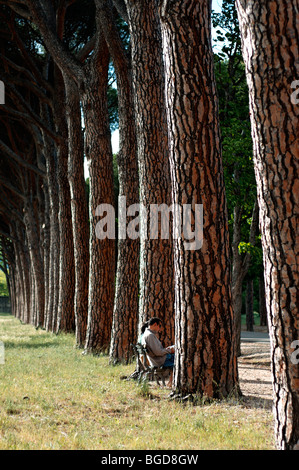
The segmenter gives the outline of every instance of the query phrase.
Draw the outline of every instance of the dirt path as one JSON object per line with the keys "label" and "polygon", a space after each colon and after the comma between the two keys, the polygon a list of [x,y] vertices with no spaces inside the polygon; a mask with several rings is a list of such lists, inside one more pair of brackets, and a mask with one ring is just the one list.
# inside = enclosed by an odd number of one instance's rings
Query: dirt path
{"label": "dirt path", "polygon": [[260,406],[272,407],[272,384],[270,364],[270,343],[255,342],[257,343],[241,342],[241,355],[238,360],[239,379],[240,385],[244,398],[246,398],[260,402]]}

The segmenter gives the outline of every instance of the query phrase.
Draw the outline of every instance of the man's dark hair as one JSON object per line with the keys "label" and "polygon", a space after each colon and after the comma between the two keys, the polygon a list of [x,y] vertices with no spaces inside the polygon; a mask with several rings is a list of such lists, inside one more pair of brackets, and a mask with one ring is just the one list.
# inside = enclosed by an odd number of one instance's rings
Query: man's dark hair
{"label": "man's dark hair", "polygon": [[162,324],[162,321],[157,317],[153,317],[148,321],[148,325],[150,326],[154,324],[158,324],[158,325]]}
{"label": "man's dark hair", "polygon": [[143,334],[148,326],[149,326],[149,322],[147,321],[148,322],[144,322],[141,326],[141,334]]}

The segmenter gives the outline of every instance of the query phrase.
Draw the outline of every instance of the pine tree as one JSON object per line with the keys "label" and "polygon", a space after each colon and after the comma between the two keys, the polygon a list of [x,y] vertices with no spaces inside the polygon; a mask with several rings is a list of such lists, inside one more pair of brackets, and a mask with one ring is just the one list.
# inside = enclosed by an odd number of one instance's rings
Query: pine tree
{"label": "pine tree", "polygon": [[254,2],[243,0],[236,0],[242,40],[242,46],[249,92],[255,171],[256,176],[264,261],[266,299],[271,345],[272,371],[274,394],[275,432],[278,449],[294,449],[299,447],[299,389],[298,385],[299,367],[295,349],[298,341],[299,317],[298,308],[299,304],[298,239],[298,196],[299,192],[298,159],[299,108],[293,95],[292,83],[299,73],[298,62],[298,48],[299,2],[295,1],[262,0]]}

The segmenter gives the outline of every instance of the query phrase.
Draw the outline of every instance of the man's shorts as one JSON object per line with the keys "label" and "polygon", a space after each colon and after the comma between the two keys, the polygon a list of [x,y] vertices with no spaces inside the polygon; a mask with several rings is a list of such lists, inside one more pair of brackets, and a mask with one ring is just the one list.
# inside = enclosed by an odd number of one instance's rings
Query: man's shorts
{"label": "man's shorts", "polygon": [[163,365],[163,367],[174,367],[174,354],[169,353],[166,355],[166,359]]}

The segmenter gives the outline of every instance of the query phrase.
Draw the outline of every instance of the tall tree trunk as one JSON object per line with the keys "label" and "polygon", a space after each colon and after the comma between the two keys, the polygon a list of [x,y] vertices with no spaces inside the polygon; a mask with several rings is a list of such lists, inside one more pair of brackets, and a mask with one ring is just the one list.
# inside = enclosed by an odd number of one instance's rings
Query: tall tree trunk
{"label": "tall tree trunk", "polygon": [[30,273],[28,256],[25,237],[24,228],[18,221],[16,224],[16,237],[18,241],[18,246],[17,248],[20,259],[22,273],[24,293],[23,312],[22,311],[23,319],[23,323],[30,323],[30,284],[29,273]]}
{"label": "tall tree trunk", "polygon": [[32,281],[33,287],[35,306],[36,311],[32,312],[34,320],[34,324],[36,327],[44,325],[44,303],[45,299],[44,294],[45,294],[44,287],[44,274],[43,261],[41,258],[39,247],[39,240],[36,220],[34,217],[32,205],[32,197],[28,196],[25,200],[24,205],[24,221],[26,229],[26,233],[28,242],[28,246],[33,277]]}
{"label": "tall tree trunk", "polygon": [[74,331],[75,322],[74,317],[74,292],[75,288],[74,265],[74,252],[72,226],[70,190],[68,179],[68,132],[66,118],[65,89],[63,78],[59,69],[55,65],[55,86],[56,92],[54,102],[55,122],[56,130],[63,138],[57,149],[57,180],[58,186],[59,208],[58,216],[59,224],[60,247],[59,252],[59,271],[58,306],[56,332],[62,331],[67,332]]}
{"label": "tall tree trunk", "polygon": [[217,99],[215,85],[211,39],[211,2],[206,0],[200,2],[192,0],[162,1],[160,12],[162,25],[166,78],[166,101],[170,142],[170,157],[174,202],[180,206],[191,204],[193,217],[192,228],[194,234],[196,217],[196,204],[203,204],[203,241],[200,240],[200,229],[194,236],[195,240],[191,247],[186,244],[187,236],[179,238],[175,244],[174,258],[175,262],[176,322],[176,352],[174,386],[181,394],[198,393],[210,397],[226,397],[237,388],[237,364],[233,326],[233,316],[231,299],[228,226],[220,143]]}
{"label": "tall tree trunk", "polygon": [[[47,185],[47,194],[45,202],[45,210],[48,209],[50,213],[45,217],[49,224],[49,259],[45,265],[48,269],[47,279],[48,297],[46,302],[47,308],[44,315],[44,328],[48,331],[56,332],[56,330],[59,295],[59,260],[60,240],[58,215],[59,209],[59,200],[57,174],[57,147],[55,143],[47,134],[43,129],[41,131],[43,142],[43,153],[46,161]],[[50,113],[47,105],[42,102],[41,109],[41,118],[47,123],[50,129],[52,124]]]}
{"label": "tall tree trunk", "polygon": [[16,316],[16,295],[15,276],[15,261],[10,264],[11,278],[11,312],[13,316]]}
{"label": "tall tree trunk", "polygon": [[89,298],[87,331],[85,347],[86,352],[96,352],[109,350],[113,313],[113,308],[115,285],[115,239],[98,239],[96,231],[96,226],[99,220],[96,209],[102,204],[107,204],[111,207],[115,206],[113,179],[113,168],[111,140],[108,117],[107,94],[109,54],[104,38],[100,38],[101,45],[99,49],[101,52],[96,63],[86,74],[86,81],[82,99],[84,113],[86,138],[85,145],[85,153],[89,163],[90,187],[90,201],[89,205],[90,215],[90,241]]}
{"label": "tall tree trunk", "polygon": [[162,239],[160,222],[157,232],[157,239],[151,237],[150,224],[150,211],[151,205],[160,205],[164,204],[169,208],[172,202],[170,189],[171,185],[168,151],[167,122],[164,95],[164,75],[160,24],[155,0],[139,1],[126,0],[128,12],[131,42],[133,85],[135,100],[135,116],[137,127],[138,162],[140,183],[140,202],[145,206],[147,217],[140,213],[140,281],[139,318],[140,322],[147,320],[151,317],[158,316],[162,321],[164,326],[161,338],[163,343],[173,343],[175,334],[174,319],[173,241],[171,231],[168,239]]}
{"label": "tall tree trunk", "polygon": [[16,277],[18,288],[17,302],[16,318],[17,318],[24,322],[23,312],[25,307],[25,291],[23,271],[22,267],[22,263],[20,254],[22,249],[22,238],[19,238],[19,233],[17,233],[17,224],[12,223],[10,230],[14,240],[15,264]]}
{"label": "tall tree trunk", "polygon": [[294,353],[299,330],[299,284],[298,261],[299,250],[298,235],[298,196],[299,192],[298,161],[298,151],[299,109],[293,98],[291,84],[299,75],[298,47],[299,1],[263,0],[256,2],[245,0],[236,0],[240,26],[244,59],[249,90],[255,171],[256,176],[264,261],[266,298],[271,344],[272,372],[274,396],[275,430],[276,442],[279,449],[299,449],[299,365]]}
{"label": "tall tree trunk", "polygon": [[[242,290],[243,282],[249,268],[251,260],[251,253],[247,252],[245,256],[239,252],[239,245],[242,240],[241,234],[242,216],[243,212],[242,208],[238,203],[234,208],[234,222],[233,229],[232,252],[232,300],[234,316],[234,327],[236,343],[236,352],[239,357],[241,354],[241,324],[242,302]],[[256,200],[253,207],[249,238],[249,242],[253,247],[256,242],[256,236],[258,228],[259,217],[258,204],[257,200]]]}
{"label": "tall tree trunk", "polygon": [[74,247],[75,273],[75,295],[74,302],[76,347],[83,348],[85,343],[86,338],[88,303],[89,256],[89,244],[88,206],[86,202],[86,197],[84,173],[84,146],[81,119],[81,112],[79,95],[77,86],[74,81],[64,74],[66,90],[66,111],[68,126],[68,146],[69,150],[68,163],[68,178],[70,187],[71,195],[72,231]]}
{"label": "tall tree trunk", "polygon": [[[140,244],[139,239],[130,239],[127,234],[124,239],[119,238],[118,243],[118,253],[113,320],[110,350],[110,360],[114,362],[128,362],[132,354],[131,344],[137,343],[138,319],[139,253]],[[133,204],[138,203],[139,197],[138,190],[139,186],[136,149],[136,137],[133,113],[132,92],[129,81],[125,84],[118,80],[119,124],[119,133],[120,139],[119,150],[117,158],[118,165],[119,185],[119,198],[125,198],[126,209]]]}
{"label": "tall tree trunk", "polygon": [[[45,297],[44,312],[45,312],[44,319],[44,326],[46,328],[49,297],[49,284],[50,272],[49,268],[50,260],[50,220],[49,195],[47,182],[45,181],[43,186],[44,196],[44,224],[42,228],[42,236],[43,250],[44,280]],[[32,305],[31,308],[32,311]]]}
{"label": "tall tree trunk", "polygon": [[253,302],[253,292],[254,294],[253,287],[253,279],[247,279],[246,284],[246,325],[247,331],[254,331],[254,321]]}
{"label": "tall tree trunk", "polygon": [[[119,135],[119,151],[117,156],[119,185],[119,196],[124,202],[125,214],[128,207],[139,202],[139,188],[136,135],[131,70],[130,60],[127,56],[115,25],[115,20],[111,6],[106,1],[96,0],[97,12],[113,62],[116,73],[118,93]],[[111,363],[122,362],[128,362],[133,352],[131,346],[137,342],[138,320],[138,303],[139,239],[131,239],[125,231],[123,235],[120,219],[122,214],[118,213],[118,251],[114,307],[110,349],[109,355]]]}
{"label": "tall tree trunk", "polygon": [[47,171],[47,180],[49,203],[49,233],[50,237],[49,244],[49,258],[48,267],[49,271],[48,280],[48,290],[47,311],[45,311],[44,322],[44,326],[47,331],[55,332],[56,330],[57,311],[58,307],[59,285],[59,224],[58,217],[59,205],[57,181],[57,163],[56,148],[53,142],[44,134],[44,148]]}
{"label": "tall tree trunk", "polygon": [[240,343],[241,327],[242,299],[242,291],[243,281],[247,271],[247,269],[242,269],[242,256],[239,252],[239,245],[241,241],[242,208],[238,203],[234,208],[233,234],[232,241],[232,300],[234,319],[234,327],[236,342],[236,350],[238,357],[241,353],[241,345]]}
{"label": "tall tree trunk", "polygon": [[86,352],[95,352],[109,348],[113,310],[115,275],[115,240],[108,239],[98,240],[96,236],[96,226],[98,219],[96,208],[102,204],[114,205],[111,139],[109,125],[107,99],[107,74],[109,62],[109,53],[98,24],[93,45],[93,53],[84,66],[80,64],[85,58],[79,54],[77,59],[64,48],[55,26],[55,12],[51,3],[28,0],[28,7],[33,18],[38,26],[46,46],[60,70],[76,83],[78,87],[83,108],[86,129],[85,154],[89,161],[90,185],[90,237],[89,250],[90,256],[88,321],[85,348]]}
{"label": "tall tree trunk", "polygon": [[264,275],[262,274],[259,279],[259,306],[260,322],[260,326],[267,326],[267,313],[265,296],[265,292]]}

